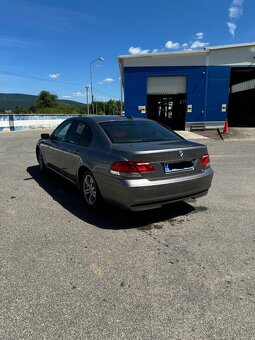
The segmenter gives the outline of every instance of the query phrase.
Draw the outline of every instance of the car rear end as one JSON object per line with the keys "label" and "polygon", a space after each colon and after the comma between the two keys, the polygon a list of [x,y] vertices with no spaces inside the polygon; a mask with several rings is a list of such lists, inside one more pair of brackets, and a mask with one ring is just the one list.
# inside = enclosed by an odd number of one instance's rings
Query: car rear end
{"label": "car rear end", "polygon": [[[129,143],[113,143],[111,151],[115,156],[116,161],[111,164],[109,168],[109,174],[103,185],[103,194],[109,199],[131,210],[142,210],[161,207],[162,205],[179,200],[184,200],[191,197],[196,198],[207,194],[209,188],[210,188],[213,176],[213,171],[210,166],[210,160],[207,148],[205,145],[195,143],[187,141],[173,133],[169,140],[157,140],[160,137],[155,137],[156,140],[141,141],[132,142],[132,139],[128,138]],[[140,135],[144,136],[144,132],[140,131]]]}

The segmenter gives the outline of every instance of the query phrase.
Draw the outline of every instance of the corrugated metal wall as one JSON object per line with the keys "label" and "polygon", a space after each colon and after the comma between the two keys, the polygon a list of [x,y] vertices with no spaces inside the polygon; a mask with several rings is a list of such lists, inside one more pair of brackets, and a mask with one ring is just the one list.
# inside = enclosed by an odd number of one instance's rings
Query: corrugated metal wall
{"label": "corrugated metal wall", "polygon": [[231,87],[231,93],[233,93],[245,91],[255,89],[255,79],[251,79],[253,80],[250,80],[236,84]]}

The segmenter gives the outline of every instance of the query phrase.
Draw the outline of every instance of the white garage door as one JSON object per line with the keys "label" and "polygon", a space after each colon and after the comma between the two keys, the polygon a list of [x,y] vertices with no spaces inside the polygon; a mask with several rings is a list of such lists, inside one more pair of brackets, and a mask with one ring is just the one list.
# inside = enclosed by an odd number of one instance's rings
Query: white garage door
{"label": "white garage door", "polygon": [[148,77],[147,80],[147,93],[148,95],[169,94],[185,94],[186,92],[186,76],[162,76],[160,77]]}

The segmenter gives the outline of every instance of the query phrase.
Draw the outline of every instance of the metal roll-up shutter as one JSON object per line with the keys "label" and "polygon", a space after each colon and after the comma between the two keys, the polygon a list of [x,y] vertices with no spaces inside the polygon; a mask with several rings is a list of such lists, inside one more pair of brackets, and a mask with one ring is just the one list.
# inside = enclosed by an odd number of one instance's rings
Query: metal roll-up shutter
{"label": "metal roll-up shutter", "polygon": [[185,94],[186,92],[186,76],[162,76],[160,77],[148,77],[147,80],[147,94],[150,95],[171,94],[169,95],[178,94]]}
{"label": "metal roll-up shutter", "polygon": [[255,89],[255,79],[252,79],[250,80],[236,84],[231,87],[231,93],[233,93],[245,91]]}

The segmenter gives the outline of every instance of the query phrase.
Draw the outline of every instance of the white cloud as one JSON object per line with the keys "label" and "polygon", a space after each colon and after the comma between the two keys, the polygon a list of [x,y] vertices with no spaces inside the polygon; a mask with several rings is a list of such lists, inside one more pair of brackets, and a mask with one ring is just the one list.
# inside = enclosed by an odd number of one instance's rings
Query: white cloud
{"label": "white cloud", "polygon": [[69,95],[64,95],[62,96],[61,97],[61,98],[66,99],[71,99],[73,97]]}
{"label": "white cloud", "polygon": [[235,35],[235,31],[237,27],[237,25],[233,23],[227,22],[227,25],[229,29],[230,34],[234,37]]}
{"label": "white cloud", "polygon": [[183,48],[187,48],[188,47],[188,43],[183,43],[182,46]]}
{"label": "white cloud", "polygon": [[242,15],[243,11],[242,8],[234,7],[233,6],[228,9],[229,13],[229,17],[232,19],[239,19]]}
{"label": "white cloud", "polygon": [[200,39],[199,40],[204,38],[204,33],[203,32],[199,32],[195,34],[196,39]]}
{"label": "white cloud", "polygon": [[180,48],[180,44],[178,42],[174,42],[170,40],[171,41],[167,41],[165,45],[166,48],[171,49],[178,49]]}
{"label": "white cloud", "polygon": [[240,6],[240,8],[243,4],[243,1],[245,0],[233,0],[233,3],[232,4],[236,6]]}
{"label": "white cloud", "polygon": [[140,54],[145,54],[149,53],[149,49],[145,49],[147,50],[141,50]]}
{"label": "white cloud", "polygon": [[59,73],[53,73],[55,74],[51,74],[47,75],[49,76],[49,78],[53,79],[57,79],[61,76],[60,75]]}
{"label": "white cloud", "polygon": [[75,92],[71,95],[74,97],[81,97],[85,96],[85,93],[84,93],[77,91],[79,92]]}
{"label": "white cloud", "polygon": [[158,49],[154,49],[153,48],[152,53],[157,53],[158,51]]}
{"label": "white cloud", "polygon": [[[243,13],[243,4],[244,0],[233,0],[230,7],[228,9],[229,14],[229,18],[233,21],[240,19]],[[231,22],[227,22],[227,26],[231,35],[234,37],[235,36],[235,32],[237,28],[237,27],[236,23]]]}
{"label": "white cloud", "polygon": [[129,53],[133,55],[140,54],[147,54],[149,51],[149,49],[145,50],[143,50],[139,47],[135,47],[131,46],[128,51],[129,51]]}
{"label": "white cloud", "polygon": [[210,44],[208,43],[207,43],[199,41],[194,41],[193,43],[192,41],[191,48],[191,49],[204,48]]}
{"label": "white cloud", "polygon": [[102,83],[111,83],[115,81],[113,78],[107,77],[109,78],[105,78],[103,81],[102,79]]}

